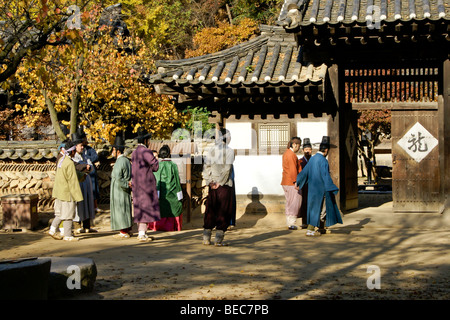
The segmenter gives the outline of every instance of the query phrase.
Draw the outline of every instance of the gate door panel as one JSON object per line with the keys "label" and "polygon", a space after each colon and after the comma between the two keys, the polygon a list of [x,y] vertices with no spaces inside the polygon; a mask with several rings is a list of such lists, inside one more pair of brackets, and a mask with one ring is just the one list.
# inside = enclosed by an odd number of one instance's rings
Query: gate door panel
{"label": "gate door panel", "polygon": [[439,146],[438,141],[439,139],[438,110],[396,110],[392,109],[392,151],[393,169],[392,173],[393,195],[393,211],[420,212],[437,212],[441,210],[440,187]]}

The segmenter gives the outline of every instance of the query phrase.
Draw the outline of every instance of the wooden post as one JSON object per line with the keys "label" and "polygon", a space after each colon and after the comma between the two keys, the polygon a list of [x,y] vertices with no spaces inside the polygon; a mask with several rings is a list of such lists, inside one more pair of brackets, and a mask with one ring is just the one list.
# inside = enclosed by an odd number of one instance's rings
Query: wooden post
{"label": "wooden post", "polygon": [[[191,155],[192,153],[190,152],[186,160],[186,190],[188,197],[187,217],[188,224],[191,220],[191,211],[192,191],[192,187],[191,168]],[[192,146],[191,144],[191,148],[192,150]]]}
{"label": "wooden post", "polygon": [[443,121],[442,128],[443,131],[439,142],[443,147],[443,152],[439,155],[444,158],[442,162],[444,167],[441,171],[442,177],[441,181],[442,185],[441,189],[443,193],[444,209],[450,208],[450,60],[446,59],[443,64],[442,81],[443,81],[442,96],[443,98],[439,97],[440,110],[442,110],[439,115],[440,115],[441,121]]}

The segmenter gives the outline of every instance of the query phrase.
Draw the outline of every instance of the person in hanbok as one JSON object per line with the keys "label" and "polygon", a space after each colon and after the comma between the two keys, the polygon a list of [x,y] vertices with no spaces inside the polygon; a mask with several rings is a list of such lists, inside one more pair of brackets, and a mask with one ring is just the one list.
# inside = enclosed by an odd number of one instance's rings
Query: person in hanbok
{"label": "person in hanbok", "polygon": [[72,140],[76,148],[76,153],[72,159],[76,164],[77,170],[85,174],[86,176],[84,180],[80,184],[83,195],[83,201],[77,203],[76,214],[74,221],[78,222],[81,226],[74,232],[78,234],[83,233],[92,233],[98,231],[92,228],[91,227],[91,223],[95,218],[94,194],[92,182],[90,174],[93,170],[93,164],[85,157],[84,150],[83,136],[78,133],[72,134]]}
{"label": "person in hanbok", "polygon": [[221,246],[226,245],[223,241],[226,232],[230,224],[235,209],[233,189],[232,170],[234,159],[234,150],[228,146],[231,139],[230,132],[225,128],[219,130],[219,137],[216,137],[215,145],[209,151],[204,163],[203,176],[209,188],[206,203],[206,208],[204,216],[203,233],[203,244],[207,245],[211,244],[211,235],[214,228],[216,229],[215,240],[215,246]]}
{"label": "person in hanbok", "polygon": [[[71,141],[64,142],[64,151],[58,159],[54,185],[52,193],[52,197],[55,198],[54,211],[55,209],[55,217],[50,227],[49,234],[56,240],[77,241],[80,240],[72,235],[72,225],[75,214],[77,202],[83,201],[83,197],[80,186],[80,181],[85,177],[75,169],[75,164],[71,158],[75,153],[75,147]],[[62,235],[57,232],[62,222],[63,228]]]}
{"label": "person in hanbok", "polygon": [[[305,184],[301,190],[302,196],[302,200],[299,215],[298,217],[301,218],[302,222],[302,229],[308,228],[307,227],[307,202],[308,188],[308,184]],[[312,155],[312,146],[309,138],[304,138],[303,140],[303,144],[302,148],[303,152],[303,157],[299,158],[299,162],[302,171],[307,164]]]}
{"label": "person in hanbok", "polygon": [[338,223],[342,223],[342,218],[336,203],[335,196],[339,190],[337,186],[333,182],[330,175],[328,162],[326,158],[330,149],[330,140],[328,136],[324,136],[320,145],[319,150],[309,161],[307,166],[298,174],[296,182],[300,189],[307,183],[308,185],[308,195],[307,218],[308,228],[307,226],[306,236],[320,236],[321,232],[318,228],[320,228],[321,221],[325,222],[325,226],[328,227]]}
{"label": "person in hanbok", "polygon": [[132,233],[133,220],[132,217],[132,208],[131,189],[129,184],[131,180],[131,172],[132,170],[130,160],[123,154],[125,149],[125,144],[120,134],[118,134],[112,147],[112,154],[116,159],[111,175],[110,196],[111,229],[120,233],[113,235],[114,238],[123,239],[131,238]]}
{"label": "person in hanbok", "polygon": [[98,207],[98,201],[100,196],[99,193],[99,186],[98,181],[97,170],[95,164],[99,159],[98,155],[94,148],[89,146],[86,134],[85,134],[80,127],[78,131],[79,136],[82,140],[84,148],[82,154],[83,157],[91,167],[91,171],[89,173],[92,185],[93,198],[94,204],[94,209],[96,212],[101,210]]}
{"label": "person in hanbok", "polygon": [[158,156],[159,160],[159,169],[154,173],[156,180],[156,184],[159,196],[159,203],[161,216],[160,220],[149,224],[149,229],[157,231],[180,231],[182,228],[182,214],[183,210],[182,205],[183,194],[180,182],[178,167],[171,159],[170,147],[167,145],[163,145],[160,149]]}
{"label": "person in hanbok", "polygon": [[302,196],[301,191],[296,184],[296,178],[301,169],[298,158],[296,154],[299,150],[301,146],[301,139],[298,137],[292,137],[289,142],[287,148],[282,156],[282,178],[281,183],[285,196],[285,216],[288,229],[293,230],[297,230],[296,222],[299,214],[302,201]]}
{"label": "person in hanbok", "polygon": [[159,163],[148,146],[149,141],[151,134],[147,132],[140,126],[137,137],[138,145],[132,154],[131,160],[132,164],[132,189],[133,199],[134,221],[138,226],[138,241],[144,242],[154,240],[154,238],[147,236],[148,224],[157,221],[161,219],[160,209],[156,184],[156,180],[154,174],[159,168]]}
{"label": "person in hanbok", "polygon": [[234,166],[233,164],[231,171],[231,179],[233,183],[232,192],[232,200],[233,206],[232,211],[230,224],[228,228],[228,230],[231,230],[235,228],[236,226],[236,220],[237,202],[236,198],[235,181],[235,173]]}

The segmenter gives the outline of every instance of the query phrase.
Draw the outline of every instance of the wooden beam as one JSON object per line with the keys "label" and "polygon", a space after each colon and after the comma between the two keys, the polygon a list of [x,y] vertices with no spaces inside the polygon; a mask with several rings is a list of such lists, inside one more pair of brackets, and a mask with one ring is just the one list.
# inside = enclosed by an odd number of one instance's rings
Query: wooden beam
{"label": "wooden beam", "polygon": [[352,103],[352,110],[356,110],[360,111],[365,110],[383,110],[385,109],[392,110],[438,110],[438,102],[363,102],[361,103]]}

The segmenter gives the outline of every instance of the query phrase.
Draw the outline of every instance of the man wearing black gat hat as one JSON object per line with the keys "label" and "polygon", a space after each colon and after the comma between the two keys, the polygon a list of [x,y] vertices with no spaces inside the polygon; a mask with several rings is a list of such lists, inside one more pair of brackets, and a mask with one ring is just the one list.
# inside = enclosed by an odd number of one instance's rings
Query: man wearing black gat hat
{"label": "man wearing black gat hat", "polygon": [[319,230],[315,230],[315,227],[320,228],[321,221],[325,220],[325,226],[328,227],[338,223],[342,223],[342,218],[336,203],[335,196],[339,190],[332,180],[329,171],[329,165],[326,158],[330,149],[330,137],[324,136],[320,145],[319,150],[309,161],[303,170],[297,175],[297,185],[301,188],[308,182],[307,226],[306,236],[318,236],[321,234]]}
{"label": "man wearing black gat hat", "polygon": [[95,219],[95,209],[94,184],[95,181],[93,177],[95,173],[95,166],[92,164],[97,161],[96,157],[93,162],[87,155],[87,151],[85,147],[86,135],[81,127],[76,131],[78,132],[71,135],[75,145],[76,145],[76,153],[72,159],[76,164],[76,168],[86,174],[85,179],[80,184],[83,195],[83,201],[77,203],[77,213],[74,221],[80,223],[81,227],[74,232],[79,233],[84,233],[97,232],[96,230],[91,228],[91,221]]}
{"label": "man wearing black gat hat", "polygon": [[120,232],[112,237],[123,239],[130,238],[131,234],[131,228],[133,223],[132,218],[132,211],[131,190],[129,183],[131,180],[131,161],[123,154],[125,147],[125,143],[121,134],[119,133],[116,137],[113,145],[112,154],[116,159],[111,175],[110,207],[111,217],[111,230],[120,230]]}
{"label": "man wearing black gat hat", "polygon": [[154,174],[159,168],[159,162],[154,156],[152,151],[148,149],[150,134],[142,127],[138,127],[138,145],[131,155],[132,163],[137,165],[132,165],[132,182],[133,198],[134,220],[138,227],[138,235],[137,240],[143,242],[152,241],[153,238],[147,236],[148,224],[161,220],[160,208],[156,180]]}

